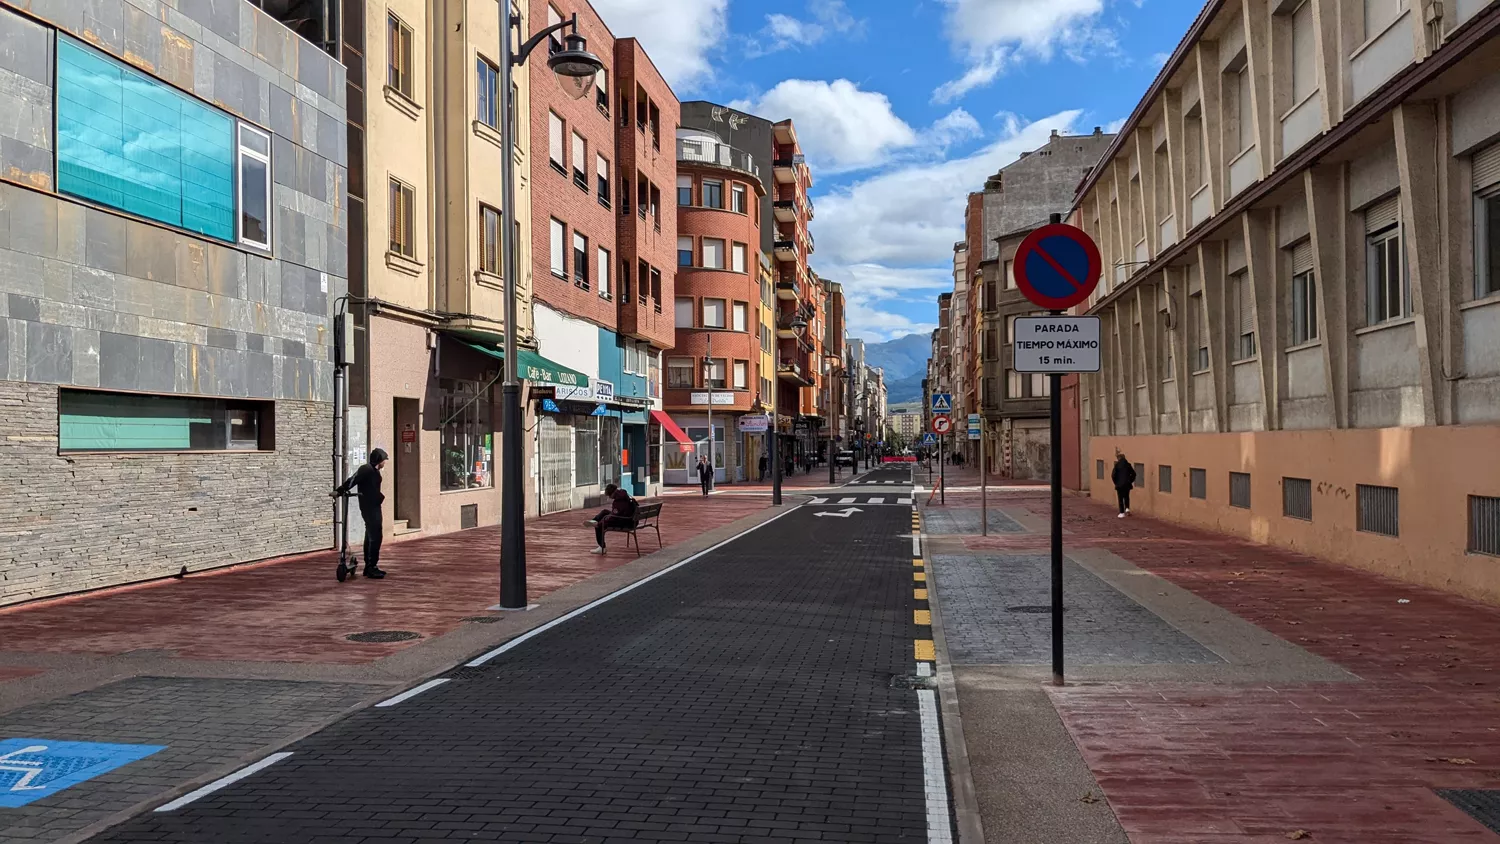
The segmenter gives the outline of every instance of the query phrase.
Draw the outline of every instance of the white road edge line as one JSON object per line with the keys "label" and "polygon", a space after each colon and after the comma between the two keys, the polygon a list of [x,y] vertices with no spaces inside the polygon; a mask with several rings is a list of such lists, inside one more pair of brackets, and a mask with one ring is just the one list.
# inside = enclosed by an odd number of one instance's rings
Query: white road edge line
{"label": "white road edge line", "polygon": [[478,667],[530,639],[632,590],[688,564],[781,518],[801,509],[803,505],[797,505],[761,523],[743,531],[664,569],[544,624],[517,637],[467,663],[466,667]]}
{"label": "white road edge line", "polygon": [[398,704],[449,681],[452,678],[438,678],[419,685],[374,705],[377,708],[387,708]]}
{"label": "white road edge line", "polygon": [[922,749],[928,838],[929,844],[952,844],[954,839],[950,818],[945,762],[942,747],[936,701],[936,691],[929,689],[918,689],[922,740]]}
{"label": "white road edge line", "polygon": [[204,786],[155,809],[154,812],[170,812],[183,807],[201,798],[248,777],[292,755],[292,752],[277,752],[259,761]]}
{"label": "white road edge line", "polygon": [[915,530],[912,534],[912,550],[914,558],[921,558],[921,545],[920,536]]}

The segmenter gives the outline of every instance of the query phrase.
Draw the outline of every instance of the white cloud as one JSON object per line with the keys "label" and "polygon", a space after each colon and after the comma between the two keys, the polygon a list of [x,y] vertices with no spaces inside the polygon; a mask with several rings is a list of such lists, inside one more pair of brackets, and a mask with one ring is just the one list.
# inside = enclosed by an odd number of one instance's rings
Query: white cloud
{"label": "white cloud", "polygon": [[1010,64],[1025,58],[1050,59],[1058,49],[1072,60],[1081,62],[1101,54],[1116,54],[1118,49],[1114,32],[1099,23],[1105,0],[942,0],[948,7],[946,24],[949,43],[965,57],[967,68],[963,75],[940,86],[934,91],[933,99],[938,102],[952,101],[972,90],[988,85]]}
{"label": "white cloud", "polygon": [[617,37],[637,37],[655,65],[679,96],[694,89],[713,75],[710,56],[727,35],[728,0],[592,0],[595,9]]}
{"label": "white cloud", "polygon": [[1152,55],[1149,60],[1151,66],[1158,69],[1164,66],[1171,57],[1171,52],[1159,52]]}
{"label": "white cloud", "polygon": [[754,101],[732,103],[731,107],[763,116],[774,121],[791,118],[796,126],[799,140],[816,173],[845,171],[878,165],[886,161],[893,151],[913,146],[918,142],[918,133],[894,113],[889,99],[882,93],[862,90],[853,82],[842,78],[832,82],[791,79],[781,82]]}
{"label": "white cloud", "polygon": [[983,129],[974,117],[962,108],[958,108],[936,121],[923,136],[929,145],[944,149],[956,143],[983,135]]}
{"label": "white cloud", "polygon": [[832,34],[850,34],[862,28],[862,21],[855,19],[849,12],[843,0],[812,0],[808,7],[812,17],[806,20],[779,13],[766,15],[766,25],[760,36],[752,39],[748,47],[749,56],[754,57],[783,50],[815,45]]}
{"label": "white cloud", "polygon": [[1107,123],[1104,127],[1103,131],[1108,134],[1117,134],[1122,128],[1129,118],[1118,118]]}

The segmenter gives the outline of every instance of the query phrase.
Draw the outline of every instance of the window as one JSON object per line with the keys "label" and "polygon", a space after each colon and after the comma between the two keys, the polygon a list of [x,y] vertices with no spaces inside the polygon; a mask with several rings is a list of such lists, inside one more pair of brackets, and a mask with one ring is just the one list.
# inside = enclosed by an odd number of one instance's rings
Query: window
{"label": "window", "polygon": [[733,271],[743,273],[747,271],[747,244],[735,243],[731,249],[731,268]]}
{"label": "window", "polygon": [[1199,468],[1190,468],[1190,498],[1201,500],[1206,500],[1206,470]]}
{"label": "window", "polygon": [[564,148],[565,128],[563,120],[555,113],[549,111],[549,161],[554,168],[560,172],[566,173],[565,149]]}
{"label": "window", "polygon": [[680,207],[689,207],[693,206],[693,177],[689,175],[677,175],[677,202]]}
{"label": "window", "polygon": [[657,105],[648,101],[649,127],[653,148],[660,150],[660,111]]}
{"label": "window", "polygon": [[1096,459],[1096,479],[1103,479],[1105,476],[1104,471],[1105,465],[1103,459]]}
{"label": "window", "polygon": [[1023,398],[1023,374],[1017,371],[1010,369],[1005,370],[1006,380],[1006,389],[1005,398]]}
{"label": "window", "polygon": [[746,332],[748,321],[748,304],[743,302],[734,302],[732,306],[732,317],[731,326],[732,330],[739,332]]}
{"label": "window", "polygon": [[573,268],[575,285],[587,291],[590,287],[588,254],[589,250],[589,243],[587,238],[574,230],[573,235]]}
{"label": "window", "polygon": [[1253,104],[1251,92],[1251,78],[1248,64],[1236,74],[1235,81],[1237,115],[1238,147],[1240,151],[1248,150],[1255,142]]}
{"label": "window", "polygon": [[[56,97],[56,150],[58,190],[142,217],[228,242],[237,238],[235,193],[237,180],[235,121],[227,115],[65,37],[57,37]],[[241,136],[241,143],[255,144],[254,136]],[[245,208],[265,218],[266,210]]]}
{"label": "window", "polygon": [[691,328],[695,327],[694,318],[694,299],[686,297],[682,297],[675,300],[675,328]]}
{"label": "window", "polygon": [[598,417],[582,417],[575,419],[574,430],[575,486],[597,486],[600,482],[600,421]]}
{"label": "window", "polygon": [[652,184],[649,189],[649,210],[654,222],[655,227],[659,232],[661,223],[660,216],[660,190]]}
{"label": "window", "polygon": [[610,274],[612,265],[610,252],[600,246],[597,250],[597,290],[600,297],[607,299],[611,299],[611,287]]}
{"label": "window", "polygon": [[1399,493],[1397,488],[1360,484],[1356,490],[1357,516],[1357,529],[1362,532],[1374,533],[1394,537],[1399,537]]}
{"label": "window", "polygon": [[596,77],[596,105],[599,110],[607,116],[609,112],[609,81],[608,83],[609,71],[605,68],[601,68]]}
{"label": "window", "polygon": [[1251,509],[1251,476],[1247,473],[1229,472],[1229,492],[1230,506],[1243,509]]}
{"label": "window", "polygon": [[1365,213],[1367,231],[1366,270],[1367,280],[1366,291],[1368,324],[1373,325],[1402,318],[1410,314],[1409,287],[1402,250],[1401,231],[1397,215],[1397,201],[1394,197],[1377,204]]}
{"label": "window", "polygon": [[274,403],[189,397],[138,395],[63,389],[59,393],[58,451],[124,452],[181,451],[273,451]]}
{"label": "window", "polygon": [[587,145],[585,139],[575,131],[572,135],[572,154],[573,176],[575,184],[584,190],[589,188],[587,176],[585,170],[587,158]]}
{"label": "window", "polygon": [[1294,11],[1290,18],[1291,42],[1291,72],[1293,105],[1300,103],[1317,89],[1316,60],[1317,48],[1312,16],[1312,0],[1306,0]]}
{"label": "window", "polygon": [[492,128],[498,128],[498,68],[483,57],[476,57],[477,99],[476,120]]}
{"label": "window", "polygon": [[414,230],[412,216],[414,205],[414,195],[412,187],[392,177],[389,181],[389,251],[410,258],[414,258]]}
{"label": "window", "polygon": [[1206,325],[1206,316],[1202,292],[1192,294],[1189,298],[1189,315],[1192,330],[1191,339],[1195,349],[1194,364],[1194,373],[1208,371],[1210,364],[1209,346]]}
{"label": "window", "polygon": [[600,204],[607,208],[610,207],[610,201],[611,183],[609,162],[601,155],[596,155],[596,180],[597,196]]}
{"label": "window", "polygon": [[388,14],[388,69],[387,86],[409,99],[413,99],[414,91],[412,49],[412,30],[394,15]]}
{"label": "window", "polygon": [[1005,290],[1018,289],[1014,272],[1013,260],[1005,260],[1003,266],[1005,281]]}
{"label": "window", "polygon": [[745,185],[739,184],[734,184],[732,188],[732,209],[737,212],[742,213],[747,213],[747,189]]}
{"label": "window", "polygon": [[658,268],[652,267],[649,272],[650,278],[650,294],[655,303],[655,309],[656,313],[661,313],[661,274]]}
{"label": "window", "polygon": [[1172,492],[1172,466],[1163,464],[1158,466],[1158,492],[1169,494]]}
{"label": "window", "polygon": [[567,279],[566,246],[565,225],[556,219],[551,219],[551,250],[550,267],[552,274],[563,279]]}
{"label": "window", "polygon": [[725,267],[725,241],[721,239],[704,238],[702,242],[703,252],[703,267],[721,270]]}
{"label": "window", "polygon": [[703,197],[703,205],[708,208],[723,209],[724,205],[723,182],[718,180],[704,179],[702,183]]}
{"label": "window", "polygon": [[1379,34],[1409,6],[1407,0],[1364,0],[1364,39],[1369,40]]}
{"label": "window", "polygon": [[716,328],[721,329],[725,327],[725,299],[704,298],[702,302],[702,326],[706,328]]}
{"label": "window", "polygon": [[1312,496],[1310,479],[1300,478],[1282,477],[1283,499],[1283,516],[1312,521]]}
{"label": "window", "polygon": [[1468,495],[1469,510],[1467,550],[1472,553],[1500,556],[1500,498]]}
{"label": "window", "polygon": [[500,262],[500,213],[495,209],[488,206],[480,205],[480,224],[479,239],[480,245],[479,270],[492,275],[501,275]]}
{"label": "window", "polygon": [[1050,378],[1047,374],[1039,373],[1034,373],[1030,375],[1030,396],[1034,398],[1043,397],[1050,397]]}
{"label": "window", "polygon": [[1475,193],[1474,205],[1475,297],[1482,298],[1500,292],[1500,144],[1495,144],[1474,154],[1472,161],[1472,182]]}
{"label": "window", "polygon": [[679,236],[677,246],[678,266],[683,267],[690,267],[694,266],[694,239],[690,236]]}
{"label": "window", "polygon": [[620,302],[629,302],[632,296],[631,273],[631,262],[627,260],[622,260],[619,268],[620,296]]}
{"label": "window", "polygon": [[1015,332],[1016,320],[1019,315],[1010,315],[1006,317],[1006,344],[1013,344],[1015,340]]}
{"label": "window", "polygon": [[265,249],[270,249],[270,206],[271,202],[270,135],[244,124],[239,124],[239,170],[240,221],[239,242]]}
{"label": "window", "polygon": [[1145,467],[1143,463],[1133,463],[1132,467],[1135,473],[1135,477],[1133,483],[1133,488],[1144,488]]}
{"label": "window", "polygon": [[1253,295],[1253,287],[1248,274],[1243,272],[1231,277],[1231,286],[1234,296],[1234,316],[1237,328],[1236,337],[1236,362],[1254,357],[1256,353],[1256,344]]}
{"label": "window", "polygon": [[1318,317],[1315,275],[1312,266],[1311,242],[1305,241],[1291,249],[1292,276],[1291,283],[1291,341],[1294,346],[1318,339]]}
{"label": "window", "polygon": [[705,361],[705,386],[714,389],[727,389],[726,370],[726,359],[718,358]]}
{"label": "window", "polygon": [[441,491],[490,488],[494,485],[493,460],[492,393],[483,382],[439,379],[440,416]]}
{"label": "window", "polygon": [[732,385],[735,390],[744,390],[748,389],[749,375],[748,376],[749,366],[748,361],[737,360],[733,364],[733,380]]}
{"label": "window", "polygon": [[668,388],[692,389],[695,385],[694,370],[694,358],[675,357],[668,359]]}
{"label": "window", "polygon": [[[549,43],[549,55],[561,51],[563,47],[560,37],[560,30],[551,32],[548,37]],[[564,22],[560,13],[556,8],[549,4],[547,8],[547,27],[552,27]]]}

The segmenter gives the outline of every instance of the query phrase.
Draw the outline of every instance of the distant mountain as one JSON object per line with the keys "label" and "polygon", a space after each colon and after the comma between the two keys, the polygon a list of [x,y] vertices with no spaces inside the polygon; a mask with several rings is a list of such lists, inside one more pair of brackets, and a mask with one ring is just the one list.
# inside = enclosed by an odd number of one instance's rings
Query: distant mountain
{"label": "distant mountain", "polygon": [[887,404],[914,403],[920,408],[923,398],[922,381],[925,376],[925,357],[924,360],[924,368],[922,372],[894,381],[887,381]]}
{"label": "distant mountain", "polygon": [[884,368],[887,384],[916,375],[925,375],[926,363],[931,351],[931,336],[927,334],[911,334],[882,343],[866,344],[866,363],[871,366]]}

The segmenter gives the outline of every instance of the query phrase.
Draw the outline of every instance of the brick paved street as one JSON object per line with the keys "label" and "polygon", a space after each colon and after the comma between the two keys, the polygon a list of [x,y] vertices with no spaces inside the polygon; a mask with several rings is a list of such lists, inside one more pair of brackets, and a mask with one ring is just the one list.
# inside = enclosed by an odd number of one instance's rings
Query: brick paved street
{"label": "brick paved street", "polygon": [[543,633],[479,667],[451,672],[452,681],[389,709],[366,710],[288,748],[290,758],[177,811],[144,816],[97,839],[102,842],[327,842],[462,840],[525,842],[686,841],[701,842],[823,841],[915,842],[927,840],[917,692],[892,686],[891,677],[913,672],[912,575],[908,508],[874,507],[846,518],[819,517],[830,508],[808,506]]}

